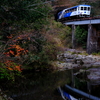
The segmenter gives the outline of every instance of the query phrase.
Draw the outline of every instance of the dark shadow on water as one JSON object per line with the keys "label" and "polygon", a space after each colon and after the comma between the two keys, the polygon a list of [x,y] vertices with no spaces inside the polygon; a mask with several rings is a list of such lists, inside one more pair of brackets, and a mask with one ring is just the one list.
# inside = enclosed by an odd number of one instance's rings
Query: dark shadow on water
{"label": "dark shadow on water", "polygon": [[13,85],[12,88],[9,89],[10,93],[7,93],[15,100],[62,100],[62,99],[58,92],[57,91],[58,86],[63,86],[61,85],[67,84],[71,82],[71,74],[70,70],[65,70],[67,71],[58,71],[48,72],[50,71],[42,72],[38,72],[27,74],[25,75],[27,76],[25,80],[24,78],[24,81],[23,81],[19,79],[19,80],[14,87]]}

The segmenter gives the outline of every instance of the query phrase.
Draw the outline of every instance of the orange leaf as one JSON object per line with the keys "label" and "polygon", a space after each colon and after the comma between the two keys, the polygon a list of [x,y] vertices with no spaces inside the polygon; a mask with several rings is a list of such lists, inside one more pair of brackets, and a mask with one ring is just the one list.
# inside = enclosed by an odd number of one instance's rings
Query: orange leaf
{"label": "orange leaf", "polygon": [[28,37],[28,40],[30,40],[30,37]]}
{"label": "orange leaf", "polygon": [[16,66],[15,69],[19,71],[21,71],[21,70],[20,66]]}
{"label": "orange leaf", "polygon": [[8,51],[13,55],[14,55],[14,52],[12,50]]}
{"label": "orange leaf", "polygon": [[10,70],[14,70],[12,68],[8,67],[6,67]]}

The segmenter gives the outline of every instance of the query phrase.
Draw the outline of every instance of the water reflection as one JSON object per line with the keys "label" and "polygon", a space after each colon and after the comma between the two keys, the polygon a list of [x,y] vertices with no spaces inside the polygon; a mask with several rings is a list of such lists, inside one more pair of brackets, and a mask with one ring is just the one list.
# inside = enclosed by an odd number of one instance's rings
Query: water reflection
{"label": "water reflection", "polygon": [[[74,87],[78,89],[91,94],[95,96],[100,97],[100,85],[94,85],[90,83],[92,82],[87,81],[85,77],[83,79],[78,77],[73,77],[73,73],[74,73],[80,69],[74,70],[57,71],[49,72],[50,71],[39,72],[31,72],[26,74],[26,78],[24,79],[17,79],[16,84],[15,84],[9,88],[7,89],[9,90],[7,94],[13,98],[15,100],[62,100],[61,95],[58,93],[57,88],[60,86],[64,86],[65,84],[69,84]],[[80,75],[79,75],[80,77],[82,76]],[[10,90],[10,94],[9,92]]]}
{"label": "water reflection", "polygon": [[[89,75],[85,72],[81,72],[83,73],[80,73],[76,75],[74,75],[74,87],[85,92],[94,96],[96,96],[100,98],[100,83],[96,84],[95,84],[91,81],[88,79],[87,80],[87,75]],[[95,81],[95,83],[96,83],[96,82]]]}
{"label": "water reflection", "polygon": [[[68,94],[74,96],[76,98],[82,98],[82,100],[92,100],[90,99],[95,100],[100,100],[100,91],[99,93],[100,89],[100,84],[94,84],[90,82],[92,81],[87,80],[87,76],[85,71],[85,73],[78,74],[78,76],[76,75],[75,77],[74,72],[74,70],[71,70],[72,75],[71,79],[72,79],[71,85],[70,83],[68,86],[75,87],[73,88],[68,88],[66,87],[67,85],[63,85],[65,86],[61,88],[63,88],[63,91],[67,92]],[[77,92],[78,90],[78,94]]]}

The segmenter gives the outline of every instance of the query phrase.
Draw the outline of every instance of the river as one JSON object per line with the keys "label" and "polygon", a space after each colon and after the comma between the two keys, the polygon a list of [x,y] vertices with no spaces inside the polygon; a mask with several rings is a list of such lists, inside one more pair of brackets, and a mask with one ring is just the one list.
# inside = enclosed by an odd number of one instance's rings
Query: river
{"label": "river", "polygon": [[[14,85],[7,87],[7,82],[4,86],[6,91],[5,93],[9,96],[13,98],[13,100],[62,100],[61,96],[60,95],[57,90],[58,87],[60,86],[64,86],[66,84],[70,84],[70,82],[72,86],[72,83],[76,85],[74,86],[80,90],[87,92],[91,92],[91,94],[96,96],[100,97],[100,92],[99,94],[100,89],[100,85],[96,85],[94,86],[93,84],[93,86],[89,84],[87,84],[87,81],[79,81],[81,80],[76,78],[76,79],[72,77],[72,74],[73,70],[65,70],[63,71],[45,71],[29,72],[25,73],[25,76],[27,77],[20,78],[16,80],[16,84],[15,82]],[[76,72],[76,70],[73,71]],[[75,80],[74,81],[74,82],[71,81]]]}
{"label": "river", "polygon": [[[14,100],[62,100],[62,99],[58,92],[57,93],[57,88],[60,86],[64,86],[62,85],[67,84],[71,82],[71,71],[69,70],[65,70],[67,71],[60,71],[46,72],[48,71],[44,72],[40,72],[30,73],[29,75],[29,72],[27,76],[26,74],[27,78],[26,77],[25,81],[22,82],[20,79],[19,84],[20,85],[14,86],[12,86],[12,87],[9,94]],[[18,82],[16,83],[18,84]]]}

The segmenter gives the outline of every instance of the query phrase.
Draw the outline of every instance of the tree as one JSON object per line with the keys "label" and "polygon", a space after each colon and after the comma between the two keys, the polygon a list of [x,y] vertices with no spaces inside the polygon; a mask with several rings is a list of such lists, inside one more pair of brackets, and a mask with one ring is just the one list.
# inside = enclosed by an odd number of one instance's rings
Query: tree
{"label": "tree", "polygon": [[[40,0],[4,0],[0,0],[0,5],[1,3],[0,10],[0,49],[0,74],[3,78],[7,77],[7,79],[11,79],[10,75],[15,75],[15,70],[20,71],[23,69],[21,68],[23,65],[25,66],[24,62],[27,60],[27,64],[28,64],[36,62],[42,63],[40,59],[44,59],[39,57],[40,52],[42,52],[43,45],[44,43],[44,39],[43,35],[40,34],[40,29],[42,29],[44,25],[48,22],[47,19],[49,15],[49,13],[51,9],[49,2],[50,1]],[[7,62],[9,63],[6,63]]]}
{"label": "tree", "polygon": [[49,10],[50,12],[50,7],[48,5],[49,2],[44,2],[41,0],[34,0],[36,1],[30,0],[16,0],[18,1],[14,0],[1,0],[0,3],[1,5],[0,10],[1,16],[0,14],[0,19],[1,25],[6,24],[11,24],[16,22],[14,21],[19,22],[17,21],[22,21],[23,24],[23,22],[25,23],[29,23],[38,22],[40,25],[41,19],[42,19],[47,17],[48,15]]}
{"label": "tree", "polygon": [[75,32],[75,36],[77,44],[82,44],[83,48],[86,48],[87,36],[87,31],[83,28],[82,28],[79,26],[77,26]]}

